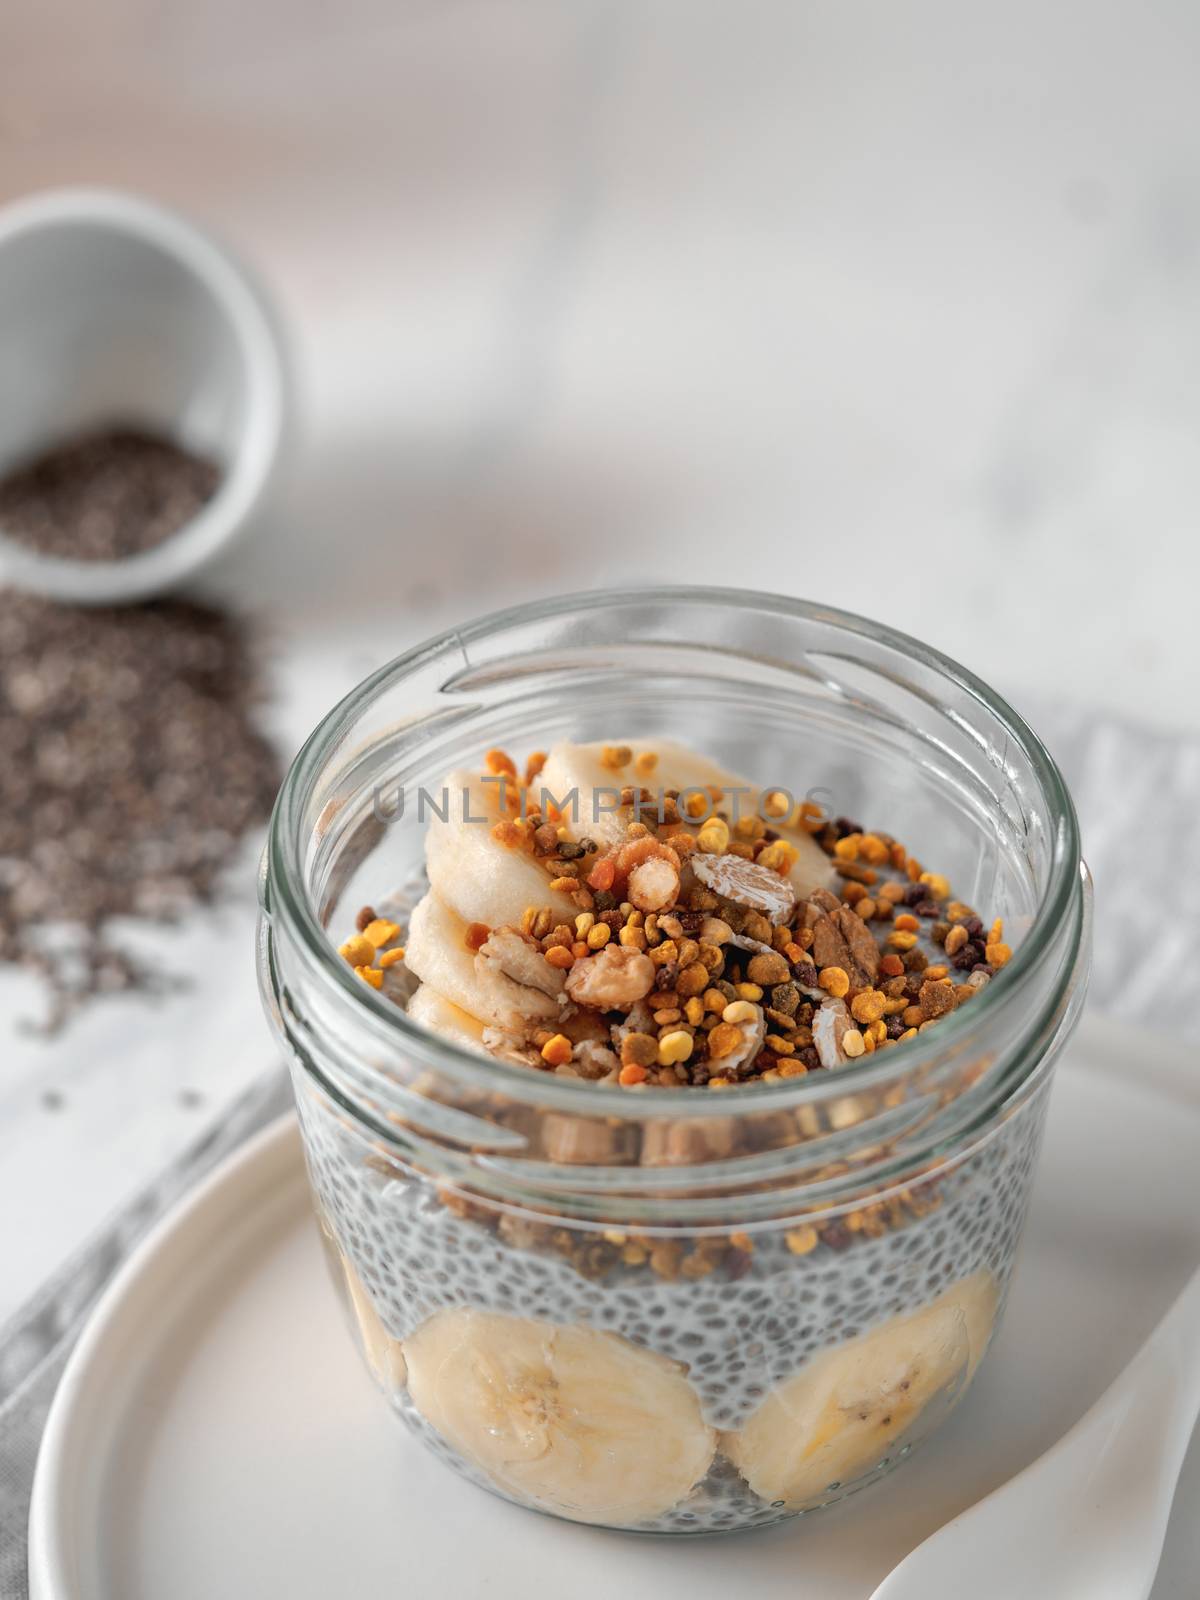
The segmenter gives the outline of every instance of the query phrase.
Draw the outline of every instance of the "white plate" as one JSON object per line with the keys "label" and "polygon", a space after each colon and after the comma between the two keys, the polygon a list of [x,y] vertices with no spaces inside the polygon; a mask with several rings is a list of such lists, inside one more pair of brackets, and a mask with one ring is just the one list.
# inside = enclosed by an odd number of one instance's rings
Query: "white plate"
{"label": "white plate", "polygon": [[[1172,1057],[1092,1024],[1083,1028],[1062,1069],[1010,1315],[973,1391],[936,1443],[883,1483],[822,1515],[762,1532],[700,1540],[630,1537],[534,1517],[466,1485],[405,1436],[374,1391],[343,1328],[309,1213],[298,1136],[289,1119],[267,1131],[159,1228],[109,1290],[70,1362],[51,1415],[38,1467],[31,1522],[32,1600],[328,1600],[328,1596],[438,1596],[525,1600],[531,1592],[589,1600],[617,1595],[724,1599],[751,1581],[756,1600],[864,1600],[892,1565],[935,1528],[1042,1451],[1100,1392],[1157,1318],[1200,1255],[1200,1081],[1194,1056]],[[1200,1448],[1194,1446],[1180,1487],[1154,1600],[1180,1600],[1195,1593],[1200,1564]]]}

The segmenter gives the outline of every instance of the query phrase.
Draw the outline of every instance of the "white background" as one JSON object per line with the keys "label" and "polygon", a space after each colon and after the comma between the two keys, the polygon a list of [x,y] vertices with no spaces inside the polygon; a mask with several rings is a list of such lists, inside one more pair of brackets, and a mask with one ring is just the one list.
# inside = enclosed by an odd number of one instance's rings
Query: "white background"
{"label": "white background", "polygon": [[503,598],[650,575],[741,581],[832,600],[902,623],[1015,689],[1053,674],[1062,692],[1171,724],[1195,723],[1200,635],[1194,627],[1200,407],[1200,15],[1190,1],[1003,5],[687,0],[628,3],[243,0],[8,0],[0,28],[0,188],[11,195],[57,181],[129,184],[209,219],[260,265],[292,321],[306,423],[291,514],[225,573],[248,599],[300,613],[380,599],[389,652],[434,594],[456,616]]}

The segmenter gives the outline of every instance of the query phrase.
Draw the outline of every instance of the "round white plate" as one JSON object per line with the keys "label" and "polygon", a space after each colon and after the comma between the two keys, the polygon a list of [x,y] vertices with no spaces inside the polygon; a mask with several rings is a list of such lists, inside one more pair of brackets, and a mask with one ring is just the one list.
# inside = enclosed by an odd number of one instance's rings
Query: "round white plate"
{"label": "round white plate", "polygon": [[[716,1600],[751,1585],[757,1600],[865,1600],[892,1565],[930,1532],[1042,1451],[1092,1402],[1160,1315],[1200,1254],[1200,1076],[1195,1058],[1171,1060],[1160,1043],[1123,1038],[1086,1026],[1061,1069],[1037,1191],[1008,1319],[974,1389],[936,1443],[883,1483],[822,1515],[758,1533],[701,1540],[631,1537],[535,1517],[466,1485],[406,1436],[373,1389],[343,1328],[309,1213],[299,1139],[290,1119],[274,1126],[224,1167],[142,1247],[108,1292],[72,1358],[54,1405],[39,1461],[31,1521],[32,1600],[328,1600],[329,1595],[528,1599],[530,1592],[589,1600],[621,1595]],[[1180,1487],[1154,1600],[1183,1600],[1196,1592],[1200,1559],[1200,1447],[1194,1447]]]}

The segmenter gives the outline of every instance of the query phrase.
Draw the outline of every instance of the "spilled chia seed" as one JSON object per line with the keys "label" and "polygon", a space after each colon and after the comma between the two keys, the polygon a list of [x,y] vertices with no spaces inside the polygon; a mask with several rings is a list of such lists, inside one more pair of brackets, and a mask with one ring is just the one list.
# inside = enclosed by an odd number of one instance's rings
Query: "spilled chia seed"
{"label": "spilled chia seed", "polygon": [[105,993],[132,989],[158,993],[179,981],[124,950],[108,926],[118,917],[169,923],[213,897],[246,836],[266,821],[281,777],[277,758],[256,725],[262,693],[251,633],[244,623],[196,604],[172,600],[125,608],[75,609],[10,591],[0,591],[0,963],[38,974],[49,999],[43,1030],[54,1033],[78,1007]]}

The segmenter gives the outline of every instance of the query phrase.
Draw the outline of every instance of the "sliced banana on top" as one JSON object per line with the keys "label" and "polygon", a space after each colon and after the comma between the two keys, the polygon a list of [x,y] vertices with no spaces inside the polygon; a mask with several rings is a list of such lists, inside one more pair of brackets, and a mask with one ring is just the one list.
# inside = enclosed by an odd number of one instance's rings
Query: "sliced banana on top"
{"label": "sliced banana on top", "polygon": [[469,1048],[476,1048],[483,1053],[488,1053],[484,1041],[485,1024],[449,1000],[427,983],[419,983],[405,1009],[409,1016],[430,1030]]}
{"label": "sliced banana on top", "polygon": [[410,915],[405,964],[422,981],[451,1003],[478,1020],[517,1034],[532,1024],[558,1019],[564,1004],[552,994],[513,979],[496,961],[480,957],[466,946],[467,923],[432,892],[423,897]]}
{"label": "sliced banana on top", "polygon": [[679,1364],[609,1333],[584,1326],[568,1326],[463,1308],[438,1311],[404,1345],[410,1396],[422,1415],[463,1458],[483,1470],[502,1491],[533,1506],[586,1523],[630,1525],[659,1516],[680,1502],[707,1473],[715,1452],[716,1434],[703,1420],[697,1397]]}
{"label": "sliced banana on top", "polygon": [[[538,800],[544,790],[563,811],[565,820],[574,837],[589,837],[606,846],[624,839],[628,818],[620,816],[617,806],[618,793],[625,787],[644,788],[654,794],[663,789],[716,786],[725,787],[742,782],[704,757],[670,740],[578,743],[563,741],[550,748],[544,767],[532,786],[533,797]],[[614,754],[629,752],[629,761],[614,766]]]}
{"label": "sliced banana on top", "polygon": [[527,907],[549,907],[557,921],[573,922],[580,908],[568,895],[550,889],[550,877],[537,858],[524,849],[508,846],[493,837],[492,826],[510,814],[501,808],[499,780],[487,782],[463,768],[447,775],[441,788],[446,797],[446,819],[431,814],[425,838],[426,866],[431,887],[451,909],[467,922],[478,921],[492,927],[519,922]]}
{"label": "sliced banana on top", "polygon": [[[615,796],[623,787],[646,788],[653,796],[664,790],[706,790],[713,786],[725,791],[732,808],[731,791],[742,791],[738,797],[739,816],[751,815],[764,790],[691,749],[670,739],[558,744],[552,748],[532,791],[536,800],[544,789],[564,810],[567,824],[575,837],[589,836],[605,846],[622,840],[627,822],[615,808]],[[799,854],[788,875],[798,899],[807,897],[815,888],[831,885],[835,872],[829,858],[805,830],[770,824]],[[630,758],[619,766],[613,764],[618,753],[623,757],[627,751]]]}
{"label": "sliced banana on top", "polygon": [[954,1285],[924,1309],[894,1318],[857,1339],[822,1352],[772,1392],[739,1432],[722,1435],[722,1448],[760,1497],[796,1509],[822,1501],[834,1487],[846,1488],[874,1468],[936,1397],[952,1403],[970,1380],[988,1344],[998,1300],[995,1278],[983,1270]]}

